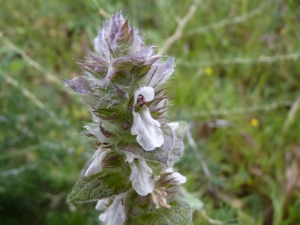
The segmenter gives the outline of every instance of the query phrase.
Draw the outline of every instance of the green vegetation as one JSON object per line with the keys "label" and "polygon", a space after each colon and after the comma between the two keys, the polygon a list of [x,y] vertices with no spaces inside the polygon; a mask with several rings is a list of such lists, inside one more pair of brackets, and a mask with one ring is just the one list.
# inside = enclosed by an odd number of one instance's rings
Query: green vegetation
{"label": "green vegetation", "polygon": [[98,211],[94,210],[95,203],[79,205],[66,205],[66,197],[79,176],[81,169],[94,152],[93,143],[84,140],[82,127],[91,121],[91,116],[81,100],[63,84],[63,80],[78,76],[83,72],[72,58],[84,59],[85,55],[81,45],[92,49],[92,42],[104,20],[114,12],[121,10],[127,18],[146,35],[146,43],[156,43],[159,51],[176,57],[177,66],[169,90],[173,105],[170,112],[172,120],[184,120],[190,123],[185,153],[182,159],[176,166],[189,179],[184,186],[191,200],[200,199],[204,205],[194,212],[194,224],[289,225],[300,224],[300,136],[300,62],[300,2],[295,0],[251,0],[169,1],[151,0],[143,1],[131,0],[124,2],[120,0],[60,1],[56,0],[8,1],[0,0],[0,215],[0,224],[7,225],[23,224],[68,225],[98,224]]}

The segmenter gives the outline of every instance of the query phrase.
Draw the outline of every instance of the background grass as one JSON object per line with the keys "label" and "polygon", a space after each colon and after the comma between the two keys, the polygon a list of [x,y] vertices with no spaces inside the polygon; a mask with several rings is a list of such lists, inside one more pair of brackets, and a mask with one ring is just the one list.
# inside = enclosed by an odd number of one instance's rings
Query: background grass
{"label": "background grass", "polygon": [[80,171],[87,159],[92,156],[93,148],[80,134],[83,125],[92,120],[85,105],[63,85],[63,80],[78,76],[83,73],[72,58],[84,59],[85,55],[80,44],[92,49],[93,40],[106,17],[119,10],[145,35],[147,44],[156,43],[159,51],[176,57],[177,66],[169,90],[173,105],[170,114],[171,120],[186,120],[190,125],[191,136],[186,141],[186,150],[182,160],[177,164],[177,169],[189,178],[184,188],[192,194],[194,199],[200,199],[204,206],[194,212],[193,224],[300,225],[300,177],[299,173],[300,153],[300,113],[299,109],[300,101],[300,63],[300,3],[296,0],[271,0],[267,1],[251,0],[170,1],[149,0],[145,1],[129,0],[125,2],[120,0],[62,1],[55,0],[9,1],[0,0],[0,126],[0,224],[6,225],[23,224],[98,224],[98,212],[94,210],[94,204],[70,205],[65,204],[66,196],[79,176]]}

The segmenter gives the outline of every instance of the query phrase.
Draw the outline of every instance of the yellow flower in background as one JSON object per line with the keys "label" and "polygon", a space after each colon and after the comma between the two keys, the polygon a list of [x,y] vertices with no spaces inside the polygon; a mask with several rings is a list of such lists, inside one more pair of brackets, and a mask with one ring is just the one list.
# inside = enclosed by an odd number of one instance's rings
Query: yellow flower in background
{"label": "yellow flower in background", "polygon": [[77,155],[81,155],[82,154],[84,150],[83,147],[80,147],[76,149],[75,154]]}
{"label": "yellow flower in background", "polygon": [[280,30],[280,34],[282,35],[286,35],[287,34],[287,30],[283,28]]}
{"label": "yellow flower in background", "polygon": [[89,112],[83,108],[81,108],[79,109],[73,110],[72,112],[75,119],[79,119],[86,118],[89,116]]}
{"label": "yellow flower in background", "polygon": [[250,186],[251,186],[255,183],[254,182],[252,179],[248,179],[247,181],[247,185]]}
{"label": "yellow flower in background", "polygon": [[259,125],[259,120],[256,118],[252,118],[250,122],[253,127],[258,127]]}
{"label": "yellow flower in background", "polygon": [[211,75],[213,74],[213,71],[211,67],[206,67],[205,70],[206,75],[210,76]]}

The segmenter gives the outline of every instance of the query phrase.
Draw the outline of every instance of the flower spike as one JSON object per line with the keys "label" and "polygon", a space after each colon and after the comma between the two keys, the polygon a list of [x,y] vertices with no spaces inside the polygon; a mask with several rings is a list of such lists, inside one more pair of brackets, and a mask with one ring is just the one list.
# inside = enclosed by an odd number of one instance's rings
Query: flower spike
{"label": "flower spike", "polygon": [[[67,199],[68,203],[97,201],[96,209],[102,211],[98,218],[107,225],[138,224],[167,224],[179,225],[184,224],[191,225],[191,210],[181,196],[180,185],[186,181],[186,177],[173,170],[173,166],[183,153],[184,147],[182,140],[184,131],[184,123],[169,123],[167,112],[170,105],[168,101],[166,82],[174,71],[174,57],[167,57],[156,54],[154,45],[146,46],[140,32],[129,24],[129,19],[125,20],[119,11],[105,22],[94,40],[94,52],[84,47],[87,56],[87,60],[75,60],[84,71],[82,76],[65,81],[73,90],[82,96],[83,100],[89,107],[93,121],[85,126],[86,130],[85,134],[97,144],[97,149],[83,171],[82,176],[74,186]],[[151,221],[141,221],[140,218],[147,218]],[[152,211],[156,216],[148,216]]]}

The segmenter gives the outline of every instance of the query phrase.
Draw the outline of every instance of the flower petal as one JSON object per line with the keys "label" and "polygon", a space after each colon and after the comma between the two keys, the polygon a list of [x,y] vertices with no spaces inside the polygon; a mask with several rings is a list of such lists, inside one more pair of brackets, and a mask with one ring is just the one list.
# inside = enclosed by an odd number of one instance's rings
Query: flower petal
{"label": "flower petal", "polygon": [[145,159],[141,158],[137,158],[133,159],[131,152],[127,157],[126,161],[128,161],[131,169],[130,181],[132,182],[132,185],[135,190],[139,195],[144,196],[154,191],[154,182],[152,178],[152,170],[147,164]]}
{"label": "flower petal", "polygon": [[164,180],[169,180],[169,184],[174,185],[179,185],[185,183],[187,179],[186,177],[177,172],[174,172],[173,168],[171,167],[165,170],[166,173],[170,173],[169,175],[164,178]]}
{"label": "flower petal", "polygon": [[107,208],[111,198],[106,198],[98,200],[96,205],[95,209],[100,211],[103,210]]}
{"label": "flower petal", "polygon": [[107,225],[119,225],[124,224],[126,218],[125,209],[123,202],[123,200],[127,194],[127,192],[116,196],[114,196],[114,198],[113,202],[107,209],[104,213],[100,214],[99,219]]}
{"label": "flower petal", "polygon": [[142,95],[144,98],[146,103],[147,102],[148,102],[154,99],[154,90],[153,88],[148,86],[143,86],[145,87],[142,87],[136,90],[134,94],[134,106],[137,102],[137,99],[139,95]]}
{"label": "flower petal", "polygon": [[[160,147],[164,142],[163,132],[160,128],[160,123],[156,120],[152,118],[151,114],[149,109],[143,102],[148,102],[154,99],[154,89],[151,87],[142,87],[135,91],[134,96],[134,104],[132,112],[133,116],[133,124],[131,128],[131,135],[137,135],[137,141],[146,151],[150,151],[155,149],[156,147]],[[141,104],[139,109],[135,112],[135,108],[137,104]],[[138,102],[138,97],[142,96],[142,103]]]}
{"label": "flower petal", "polygon": [[160,128],[160,123],[156,120],[153,119],[148,108],[144,106],[140,108],[139,112],[132,111],[134,119],[133,124],[131,130],[131,134],[133,135],[137,135],[137,141],[146,151],[150,151],[155,149],[156,147],[160,147],[164,142],[163,132]]}
{"label": "flower petal", "polygon": [[125,152],[126,156],[126,160],[124,161],[131,163],[133,162],[135,158],[136,158],[138,157],[134,154],[130,152]]}
{"label": "flower petal", "polygon": [[95,124],[90,124],[83,127],[86,128],[88,132],[96,137],[99,141],[99,142],[103,143],[108,141],[108,138],[104,136],[100,130],[100,129],[99,125]]}
{"label": "flower petal", "polygon": [[111,149],[104,149],[100,147],[95,153],[93,156],[93,160],[94,159],[87,169],[85,173],[85,177],[89,177],[93,175],[101,172],[103,168],[102,167],[101,163],[104,158],[105,158],[107,154],[110,150]]}

